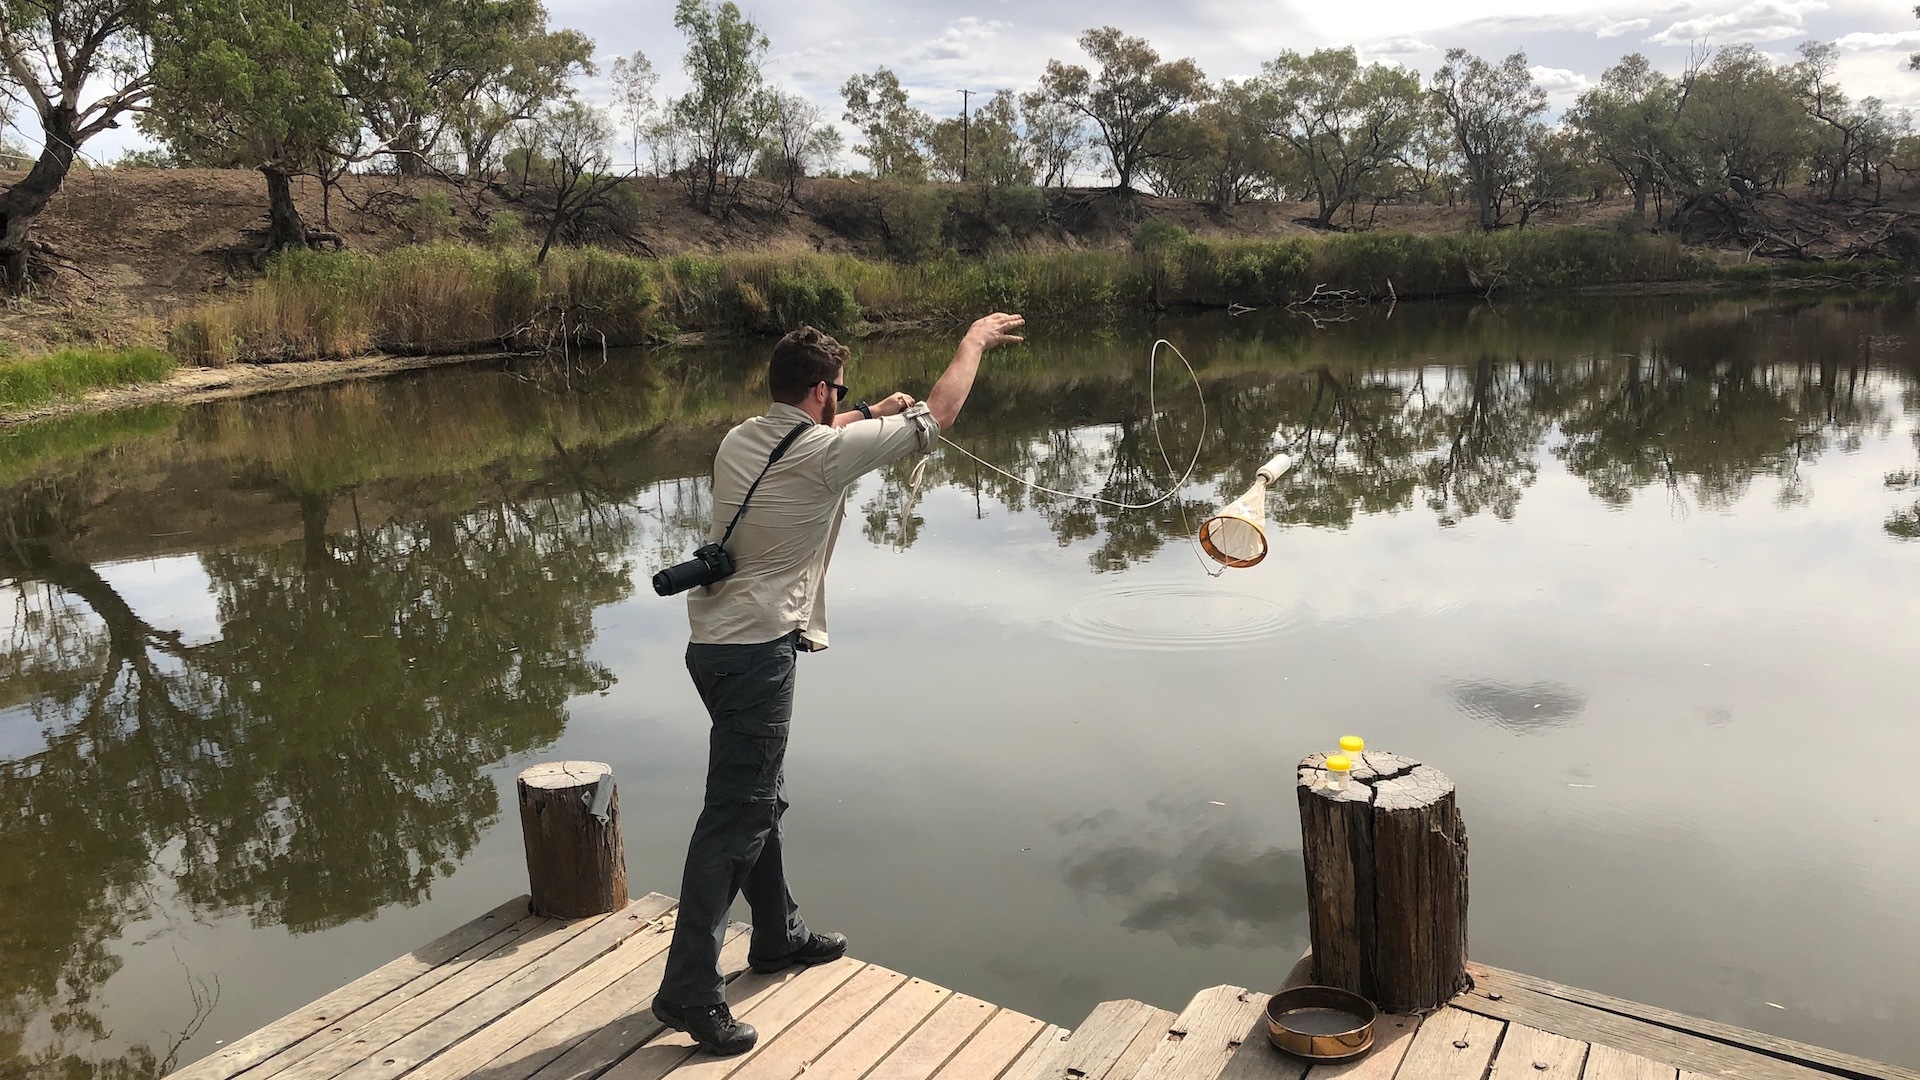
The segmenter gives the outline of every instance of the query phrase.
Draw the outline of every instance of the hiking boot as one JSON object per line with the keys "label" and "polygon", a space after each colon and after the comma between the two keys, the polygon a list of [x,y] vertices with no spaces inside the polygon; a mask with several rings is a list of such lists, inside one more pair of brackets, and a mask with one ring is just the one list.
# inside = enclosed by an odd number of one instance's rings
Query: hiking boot
{"label": "hiking boot", "polygon": [[838,959],[845,955],[848,947],[848,939],[840,933],[822,934],[815,933],[811,935],[806,943],[791,952],[776,958],[749,958],[749,966],[755,973],[772,974],[793,966],[809,966],[827,963]]}
{"label": "hiking boot", "polygon": [[655,1017],[667,1027],[687,1033],[705,1050],[717,1056],[732,1056],[744,1053],[753,1048],[757,1040],[757,1030],[750,1025],[734,1019],[726,1003],[704,1006],[677,1006],[656,999],[651,1007]]}

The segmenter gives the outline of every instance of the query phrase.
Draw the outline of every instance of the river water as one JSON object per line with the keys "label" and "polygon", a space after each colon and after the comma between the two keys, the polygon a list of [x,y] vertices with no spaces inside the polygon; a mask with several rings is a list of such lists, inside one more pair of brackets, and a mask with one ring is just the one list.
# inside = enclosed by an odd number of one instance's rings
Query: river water
{"label": "river water", "polygon": [[[1920,790],[1903,771],[1920,758],[1913,683],[1920,646],[1920,327],[1913,295],[1852,298],[1712,298],[1368,309],[1329,323],[1269,312],[1104,330],[1037,323],[1029,345],[993,355],[953,437],[984,458],[1055,487],[1135,501],[1168,481],[1147,410],[1146,350],[1156,331],[1180,345],[1204,382],[1205,423],[1183,369],[1164,364],[1155,387],[1168,454],[1182,466],[1203,434],[1197,474],[1172,504],[1138,513],[1039,494],[944,451],[915,499],[905,463],[859,484],[833,566],[834,648],[803,660],[789,774],[791,884],[815,927],[849,932],[858,955],[1068,1026],[1104,998],[1137,997],[1174,1010],[1207,985],[1275,986],[1306,941],[1293,763],[1353,732],[1453,776],[1472,843],[1472,953],[1482,961],[1909,1066],[1920,1066]],[[683,670],[684,604],[652,595],[646,575],[689,551],[706,520],[710,454],[729,423],[758,411],[761,344],[573,364],[483,365],[237,402],[79,418],[1,437],[0,868],[0,1075],[138,1075],[192,1060],[525,889],[511,778],[543,758],[606,759],[617,769],[634,891],[673,892],[699,797],[707,723]],[[1260,567],[1210,576],[1189,537],[1279,447],[1301,462],[1268,503],[1273,554]],[[862,342],[846,379],[860,395],[926,391],[951,345],[933,338]]]}

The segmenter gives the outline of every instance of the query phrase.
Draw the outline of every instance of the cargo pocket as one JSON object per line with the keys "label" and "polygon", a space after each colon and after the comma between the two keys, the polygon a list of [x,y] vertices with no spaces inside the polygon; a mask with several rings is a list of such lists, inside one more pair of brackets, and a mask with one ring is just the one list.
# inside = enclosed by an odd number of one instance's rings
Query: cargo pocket
{"label": "cargo pocket", "polygon": [[690,667],[694,669],[696,683],[715,725],[744,736],[785,739],[790,727],[795,676],[795,656],[791,637],[766,645],[741,648],[722,647],[696,657],[690,655]]}

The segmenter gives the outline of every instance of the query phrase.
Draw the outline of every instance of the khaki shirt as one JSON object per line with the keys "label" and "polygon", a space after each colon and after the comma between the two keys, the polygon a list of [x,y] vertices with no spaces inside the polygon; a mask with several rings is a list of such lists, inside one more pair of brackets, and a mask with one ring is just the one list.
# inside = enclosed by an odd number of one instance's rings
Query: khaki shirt
{"label": "khaki shirt", "polygon": [[[824,578],[843,516],[846,495],[859,477],[915,451],[931,452],[940,428],[921,402],[897,416],[859,420],[839,428],[816,424],[799,436],[758,485],[727,546],[736,563],[736,573],[715,584],[687,592],[692,642],[699,644],[761,644],[800,630],[802,650],[819,650],[828,647]],[[814,419],[797,406],[775,402],[764,415],[739,424],[724,437],[715,457],[713,515],[707,541],[717,542],[774,448],[796,425]]]}

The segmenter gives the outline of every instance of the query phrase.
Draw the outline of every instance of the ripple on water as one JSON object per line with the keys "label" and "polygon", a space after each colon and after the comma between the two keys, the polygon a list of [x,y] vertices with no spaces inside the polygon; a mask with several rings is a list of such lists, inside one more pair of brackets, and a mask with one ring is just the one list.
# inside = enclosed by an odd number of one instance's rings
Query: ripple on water
{"label": "ripple on water", "polygon": [[1176,651],[1234,647],[1255,643],[1282,633],[1291,625],[1291,619],[1279,605],[1259,597],[1214,589],[1174,584],[1120,586],[1084,601],[1065,613],[1054,625],[1069,640],[1108,647],[1162,651]]}

